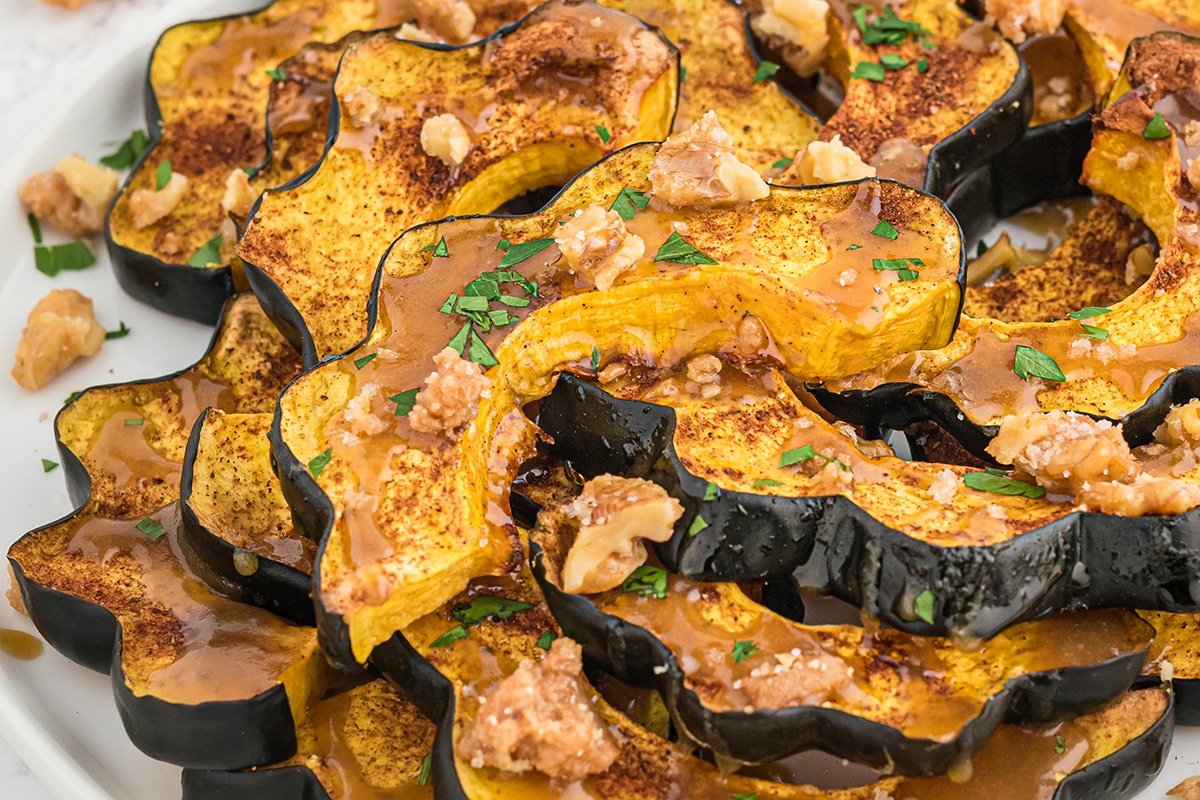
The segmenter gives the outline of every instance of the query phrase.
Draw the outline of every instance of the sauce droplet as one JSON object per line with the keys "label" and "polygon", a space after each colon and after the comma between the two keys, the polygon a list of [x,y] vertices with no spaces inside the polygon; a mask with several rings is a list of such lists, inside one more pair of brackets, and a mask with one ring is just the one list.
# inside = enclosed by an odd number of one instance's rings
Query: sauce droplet
{"label": "sauce droplet", "polygon": [[26,661],[35,659],[43,653],[44,646],[41,640],[34,636],[21,631],[4,628],[0,628],[0,651],[16,659]]}

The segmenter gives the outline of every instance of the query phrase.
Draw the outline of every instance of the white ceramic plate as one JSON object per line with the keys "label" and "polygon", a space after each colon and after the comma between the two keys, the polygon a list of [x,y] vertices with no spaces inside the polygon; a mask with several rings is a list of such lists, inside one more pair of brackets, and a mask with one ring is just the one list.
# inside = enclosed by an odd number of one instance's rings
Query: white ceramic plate
{"label": "white ceramic plate", "polygon": [[[44,474],[40,458],[58,460],[53,443],[52,418],[67,395],[86,386],[155,377],[186,367],[203,354],[211,332],[207,327],[169,317],[124,296],[112,276],[106,255],[99,251],[99,263],[90,270],[47,278],[34,270],[30,235],[15,193],[20,181],[32,172],[49,169],[62,155],[76,151],[93,160],[137,127],[143,127],[142,85],[148,53],[162,27],[185,16],[209,16],[254,7],[254,0],[215,0],[180,11],[179,4],[110,42],[106,58],[80,67],[79,78],[45,113],[34,118],[21,142],[7,154],[0,177],[0,358],[11,358],[30,307],[53,287],[73,287],[94,299],[99,321],[112,330],[123,320],[133,331],[127,338],[108,342],[99,356],[70,368],[39,393],[24,392],[6,375],[0,377],[0,404],[4,445],[0,475],[0,505],[6,522],[0,530],[0,550],[23,534],[71,512],[60,469]],[[114,707],[108,678],[75,666],[50,649],[32,662],[20,662],[0,653],[0,732],[55,796],[64,800],[166,800],[179,795],[179,769],[143,757],[127,740]],[[1200,729],[1180,731],[1167,767],[1147,796],[1157,797],[1188,775],[1200,773]],[[0,601],[0,626],[33,632],[28,620]]]}

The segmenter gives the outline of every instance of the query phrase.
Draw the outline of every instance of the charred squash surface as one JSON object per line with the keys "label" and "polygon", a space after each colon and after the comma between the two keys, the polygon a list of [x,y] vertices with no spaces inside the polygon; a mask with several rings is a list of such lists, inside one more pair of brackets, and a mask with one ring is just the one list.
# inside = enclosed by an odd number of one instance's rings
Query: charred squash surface
{"label": "charred squash surface", "polygon": [[1139,615],[1154,627],[1155,635],[1144,672],[1149,676],[1157,676],[1169,683],[1175,696],[1176,720],[1181,725],[1200,725],[1200,614],[1173,614],[1161,612],[1139,611]]}
{"label": "charred squash surface", "polygon": [[[943,336],[957,307],[960,254],[952,220],[934,199],[898,185],[871,181],[802,190],[774,189],[770,196],[745,207],[632,211],[626,225],[654,253],[682,223],[697,251],[718,265],[641,260],[606,291],[588,291],[563,264],[551,237],[568,215],[594,202],[606,208],[631,191],[643,192],[655,146],[645,145],[623,151],[582,176],[545,210],[531,217],[452,220],[411,230],[395,242],[382,266],[372,334],[360,347],[303,375],[281,397],[272,436],[284,491],[303,534],[325,542],[318,556],[316,592],[327,616],[326,639],[341,659],[365,660],[371,649],[417,616],[438,607],[472,577],[504,568],[513,555],[508,493],[515,471],[531,452],[535,429],[519,410],[524,403],[547,393],[557,371],[619,358],[669,364],[699,350],[739,351],[745,359],[777,358],[802,375],[843,372],[881,357],[878,347],[902,349],[910,341]],[[403,393],[419,387],[447,342],[488,366],[491,387],[472,423],[457,441],[418,432],[398,412]],[[450,313],[458,296],[483,273],[503,282],[504,324],[479,328],[469,315]],[[912,280],[900,281],[895,272],[869,269],[873,259],[919,255],[923,265]],[[899,245],[869,232],[883,216],[898,229]],[[860,276],[853,288],[837,285],[848,270]],[[323,464],[314,480],[313,461]]]}
{"label": "charred squash surface", "polygon": [[[724,404],[657,397],[654,403],[620,399],[570,376],[561,377],[553,392],[539,403],[538,425],[554,440],[549,449],[586,477],[607,473],[650,479],[667,489],[686,508],[671,540],[655,549],[669,569],[697,580],[756,580],[791,577],[800,587],[833,594],[896,628],[912,632],[987,638],[1015,623],[1062,609],[1128,606],[1191,612],[1197,605],[1187,586],[1200,565],[1193,545],[1195,512],[1175,518],[1115,518],[1074,511],[1072,504],[979,492],[962,485],[962,475],[979,469],[866,456],[849,436],[804,409],[787,391],[727,394]],[[815,453],[801,464],[821,464],[815,477],[780,466],[782,454],[808,447]],[[927,591],[934,597],[924,618],[917,612],[916,597]],[[1109,568],[1115,558],[1124,565],[1119,574]]]}
{"label": "charred squash surface", "polygon": [[[165,31],[154,50],[147,80],[147,121],[153,142],[120,190],[106,221],[105,237],[118,279],[128,294],[173,314],[212,323],[234,287],[233,273],[226,265],[233,238],[222,204],[227,179],[237,170],[257,170],[269,157],[270,143],[263,115],[274,80],[268,73],[310,42],[333,43],[352,32],[392,26],[416,18],[436,30],[443,21],[431,19],[425,5],[411,0],[331,0],[314,4],[303,0],[279,0],[259,12],[182,24]],[[171,165],[166,173],[187,178],[185,194],[170,212],[148,224],[135,222],[135,192],[156,193],[165,161]],[[216,263],[191,264],[204,248],[219,236],[230,241]]]}
{"label": "charred squash surface", "polygon": [[290,512],[271,464],[269,432],[273,415],[266,413],[231,413],[211,408],[202,416],[193,429],[184,458],[181,477],[181,535],[186,542],[193,568],[212,586],[226,596],[267,609],[297,623],[310,626],[315,623],[310,581],[316,549],[314,542],[296,534]]}
{"label": "charred squash surface", "polygon": [[572,521],[563,514],[543,513],[534,541],[547,547],[534,549],[534,573],[564,633],[582,644],[588,657],[623,681],[659,689],[681,734],[725,757],[755,764],[814,747],[872,767],[889,767],[904,775],[929,776],[945,773],[954,762],[975,753],[1000,721],[1048,722],[1098,710],[1129,687],[1144,661],[1152,632],[1134,613],[1122,611],[1082,612],[1013,627],[978,648],[881,629],[870,632],[854,626],[803,626],[776,615],[750,600],[732,584],[699,584],[670,575],[661,593],[615,590],[592,596],[566,594],[556,587],[563,551],[573,540]]}
{"label": "charred squash surface", "polygon": [[[313,173],[262,197],[237,248],[254,286],[284,331],[304,350],[307,362],[345,350],[365,336],[371,281],[380,258],[393,238],[410,225],[453,214],[487,213],[528,190],[565,183],[598,158],[633,142],[663,139],[670,130],[678,87],[677,50],[659,33],[633,18],[593,4],[552,0],[511,29],[475,46],[449,49],[433,48],[379,34],[348,49],[333,85],[338,99],[339,132]],[[426,153],[426,130],[429,120],[446,115],[455,120],[470,147],[452,164]],[[309,224],[316,215],[324,224]]]}
{"label": "charred squash surface", "polygon": [[398,800],[433,800],[434,790],[429,778],[428,762],[435,737],[435,726],[410,702],[384,681],[378,679],[316,701],[308,708],[303,724],[297,727],[298,755],[277,765],[248,772],[185,770],[182,778],[183,800]]}
{"label": "charred squash surface", "polygon": [[299,367],[298,355],[278,335],[251,296],[232,299],[207,355],[192,368],[165,379],[90,389],[59,413],[55,427],[71,496],[83,506],[66,519],[23,536],[7,553],[27,609],[43,636],[65,656],[97,671],[111,673],[119,711],[134,744],[156,758],[191,767],[228,769],[271,763],[293,755],[296,743],[293,720],[301,713],[320,666],[314,630],[292,626],[270,614],[213,594],[190,568],[179,530],[180,467],[190,427],[207,405],[242,412],[265,410]]}
{"label": "charred squash surface", "polygon": [[[1166,401],[1180,402],[1178,387],[1192,382],[1185,374],[1196,361],[1200,322],[1200,217],[1195,210],[1196,188],[1182,176],[1195,151],[1186,142],[1187,107],[1176,100],[1200,85],[1200,40],[1173,34],[1159,34],[1135,42],[1116,90],[1155,78],[1153,94],[1124,93],[1098,117],[1093,147],[1085,165],[1084,179],[1095,189],[1133,206],[1164,246],[1150,279],[1104,314],[1087,322],[1104,331],[1102,339],[1090,339],[1077,321],[1070,319],[1047,323],[1011,323],[965,318],[948,348],[906,354],[859,376],[827,383],[824,388],[841,396],[820,395],[830,410],[855,422],[901,428],[917,420],[964,416],[960,423],[948,422],[957,434],[961,429],[968,448],[984,442],[1004,415],[1064,408],[1112,418],[1163,419]],[[1013,372],[1016,346],[1029,346],[1052,358],[1068,380],[1063,381],[1023,380]],[[1142,134],[1156,113],[1150,105],[1163,106],[1181,134],[1148,139]],[[1144,180],[1134,181],[1125,165],[1136,162]],[[885,409],[879,400],[901,401]]]}

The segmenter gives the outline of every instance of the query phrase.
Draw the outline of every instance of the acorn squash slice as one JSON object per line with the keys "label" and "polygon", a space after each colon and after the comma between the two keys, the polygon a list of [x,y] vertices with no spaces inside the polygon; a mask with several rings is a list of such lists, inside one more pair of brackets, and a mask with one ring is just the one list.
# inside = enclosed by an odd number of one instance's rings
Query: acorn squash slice
{"label": "acorn squash slice", "polygon": [[190,566],[212,587],[226,596],[270,610],[300,625],[315,624],[310,580],[316,551],[315,542],[295,533],[290,512],[272,465],[268,434],[273,416],[268,413],[229,413],[212,407],[198,419],[189,439],[181,474],[181,536],[186,543]]}
{"label": "acorn squash slice", "polygon": [[[351,639],[329,643],[341,659],[365,660],[371,648],[460,589],[470,577],[502,569],[513,556],[508,487],[532,445],[534,428],[519,411],[521,405],[548,392],[557,371],[623,356],[642,361],[671,364],[693,351],[742,348],[744,357],[778,359],[801,376],[845,372],[916,342],[943,336],[957,309],[961,260],[954,223],[937,200],[899,185],[872,181],[800,190],[778,189],[748,207],[629,211],[628,229],[645,239],[646,253],[657,252],[683,224],[689,232],[687,259],[720,262],[715,265],[642,259],[605,292],[588,291],[566,270],[552,238],[560,220],[595,201],[604,207],[649,188],[645,175],[657,148],[646,145],[623,150],[582,176],[545,210],[531,217],[459,219],[414,228],[397,240],[381,266],[373,329],[365,344],[303,375],[281,397],[272,436],[284,490],[301,533],[325,543],[318,557],[316,593],[327,614],[347,617]],[[399,402],[431,372],[433,357],[449,344],[489,366],[490,390],[469,430],[455,442],[414,432]],[[468,284],[480,289],[481,273],[500,283],[501,324],[478,327],[469,314],[450,313]],[[873,259],[921,258],[919,273],[900,281],[896,271],[870,269]],[[883,218],[897,231],[898,242],[869,233]],[[350,510],[348,498],[374,497]]]}
{"label": "acorn squash slice", "polygon": [[[307,362],[345,350],[366,335],[367,303],[376,266],[391,241],[408,226],[452,214],[485,213],[530,190],[564,183],[600,157],[632,142],[663,139],[670,129],[678,87],[677,51],[661,34],[632,17],[593,4],[551,0],[515,26],[475,46],[437,49],[379,34],[348,49],[335,80],[341,126],[315,171],[293,184],[263,195],[239,243],[238,254],[248,265],[250,280],[283,329],[304,351]],[[469,148],[455,165],[428,154],[422,144],[427,120],[450,114],[469,139]]]}
{"label": "acorn squash slice", "polygon": [[231,299],[208,352],[194,367],[163,379],[88,389],[61,411],[56,421],[58,444],[71,495],[82,507],[65,519],[25,535],[11,546],[7,555],[26,607],[42,635],[69,659],[112,676],[118,708],[133,743],[153,757],[186,766],[226,769],[273,763],[295,752],[294,719],[300,717],[321,665],[314,630],[290,625],[270,614],[211,593],[190,567],[179,533],[179,468],[190,427],[207,405],[234,411],[264,411],[299,367],[299,358],[268,321],[252,296]]}
{"label": "acorn squash slice", "polygon": [[[725,367],[729,388],[714,401],[688,398],[678,378],[659,382],[660,376],[631,375],[632,396],[654,395],[653,403],[619,398],[570,376],[561,377],[553,392],[538,403],[538,424],[554,441],[546,448],[585,477],[608,473],[652,480],[665,488],[685,509],[671,539],[654,550],[671,570],[697,580],[754,580],[792,578],[801,588],[832,594],[891,626],[916,633],[988,638],[1012,624],[1068,608],[1137,607],[1192,612],[1197,606],[1188,584],[1200,566],[1192,541],[1197,511],[1173,518],[1121,518],[1076,511],[1071,503],[978,491],[964,485],[965,476],[982,469],[905,461],[886,455],[868,456],[854,439],[801,405],[787,388],[765,389]],[[799,466],[779,467],[789,453]],[[920,612],[915,601],[924,594],[929,605]]]}
{"label": "acorn squash slice", "polygon": [[1139,615],[1154,627],[1155,634],[1144,671],[1147,676],[1158,676],[1165,682],[1169,682],[1175,696],[1176,716],[1177,723],[1181,725],[1200,725],[1200,614],[1173,614],[1164,612],[1138,611]]}
{"label": "acorn squash slice", "polygon": [[578,530],[578,521],[561,511],[543,511],[533,538],[534,575],[565,634],[581,643],[588,657],[619,679],[636,686],[658,687],[681,734],[731,760],[757,764],[813,748],[877,768],[890,768],[903,775],[932,776],[946,772],[957,761],[974,753],[1004,717],[1017,722],[1050,722],[1098,710],[1131,686],[1143,663],[1153,633],[1134,613],[1125,611],[1079,612],[1016,626],[977,646],[853,626],[806,626],[778,616],[748,598],[733,584],[701,584],[664,573],[654,589],[634,583],[596,595],[569,595],[556,587],[563,559]]}
{"label": "acorn squash slice", "polygon": [[[235,282],[231,270],[222,263],[190,265],[219,234],[230,239],[222,204],[226,181],[234,170],[259,168],[268,158],[270,145],[263,115],[274,80],[270,72],[310,41],[332,43],[352,32],[393,26],[415,18],[436,29],[441,21],[432,19],[422,3],[394,0],[366,3],[280,0],[257,12],[176,25],[161,35],[151,59],[146,88],[147,124],[153,141],[121,188],[106,220],[105,236],[118,279],[128,294],[175,315],[214,323]],[[170,175],[187,177],[185,197],[167,214],[141,227],[135,222],[133,197],[140,189],[153,193]]]}

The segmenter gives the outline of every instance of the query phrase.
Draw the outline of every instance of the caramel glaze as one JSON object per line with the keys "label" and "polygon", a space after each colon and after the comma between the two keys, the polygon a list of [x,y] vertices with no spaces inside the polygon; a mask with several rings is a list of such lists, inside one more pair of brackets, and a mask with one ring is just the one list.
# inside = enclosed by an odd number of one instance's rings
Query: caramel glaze
{"label": "caramel glaze", "polygon": [[[323,439],[331,448],[332,459],[321,485],[341,496],[345,542],[337,553],[352,573],[356,594],[347,601],[321,590],[330,609],[344,614],[356,604],[379,605],[397,588],[376,566],[387,559],[403,558],[394,548],[395,530],[424,524],[427,507],[400,509],[412,519],[394,516],[395,508],[387,499],[389,485],[410,479],[415,457],[426,462],[429,478],[450,487],[465,458],[460,442],[413,431],[406,416],[395,416],[392,395],[422,386],[435,357],[467,322],[462,316],[437,312],[452,292],[462,296],[465,286],[482,272],[500,268],[501,220],[462,220],[424,232],[432,247],[444,237],[448,258],[426,252],[416,274],[383,276],[379,296],[380,322],[372,339],[329,367],[348,396],[368,398],[360,412],[349,408],[332,414],[324,426]],[[950,280],[958,267],[937,250],[942,244],[907,228],[896,242],[870,233],[880,217],[879,184],[864,183],[846,206],[819,222],[826,242],[826,262],[806,272],[800,253],[779,252],[781,241],[755,240],[754,231],[775,224],[778,208],[759,212],[754,205],[737,215],[734,230],[719,212],[700,212],[686,217],[685,231],[719,231],[729,250],[716,254],[723,263],[773,274],[771,279],[795,288],[816,308],[813,317],[831,316],[869,325],[879,321],[898,273],[871,269],[872,258],[923,257],[922,280]],[[586,302],[584,283],[562,265],[554,244],[513,268],[538,285],[537,296],[528,295],[515,283],[502,284],[502,292],[530,300],[529,307],[506,309],[521,321],[540,308],[574,296]],[[491,527],[487,537],[512,537],[508,492],[515,461],[500,442],[490,445],[482,512]],[[693,352],[735,347],[737,327],[747,308],[737,302],[723,315],[685,327],[664,359],[668,365]],[[656,358],[637,343],[641,335],[633,318],[609,332],[591,329],[581,322],[571,336],[586,354],[595,346],[604,362],[623,355],[635,362]],[[653,205],[628,222],[629,230],[645,239],[647,255],[656,253],[682,217],[675,209],[657,210]],[[694,266],[654,260],[649,255],[617,281],[619,286],[684,274]],[[788,363],[798,357],[775,346],[769,335],[740,356],[753,362]],[[512,410],[496,410],[516,432],[528,426],[515,408],[539,395],[516,392]],[[495,353],[515,327],[508,325],[479,334]],[[324,572],[323,586],[328,587],[348,576]],[[843,287],[837,279],[849,270],[857,275]],[[797,249],[821,241],[818,237],[795,241]],[[571,368],[591,370],[587,356]],[[503,389],[507,378],[493,374]],[[550,375],[538,375],[543,389]],[[414,457],[410,449],[429,455]],[[501,370],[520,369],[512,363]]]}
{"label": "caramel glaze", "polygon": [[[1034,126],[1073,118],[1094,105],[1094,95],[1086,67],[1077,44],[1064,32],[1033,37],[1020,46],[1019,50],[1029,69],[1034,86],[1034,113],[1029,125]],[[1046,103],[1045,98],[1063,95],[1067,101],[1058,108]]]}
{"label": "caramel glaze", "polygon": [[[914,636],[888,629],[871,631],[855,626],[802,626],[750,602],[732,585],[701,584],[671,577],[665,600],[613,590],[595,598],[598,609],[649,631],[669,648],[686,674],[686,683],[712,711],[740,711],[752,706],[751,698],[739,688],[756,668],[776,666],[775,655],[799,655],[802,663],[816,657],[834,656],[852,668],[850,684],[829,693],[819,704],[895,727],[909,737],[944,741],[953,737],[1008,680],[1023,674],[1099,663],[1117,655],[1149,647],[1150,633],[1132,614],[1122,611],[1096,611],[1060,615],[1037,622],[1017,625],[987,642],[964,647],[947,639]],[[737,664],[732,656],[736,641],[752,641],[759,651]]]}
{"label": "caramel glaze", "polygon": [[41,640],[36,637],[22,631],[4,628],[0,628],[0,652],[17,660],[33,660],[42,654],[44,650]]}
{"label": "caramel glaze", "polygon": [[[238,395],[254,382],[266,394],[278,390],[289,359],[271,348],[286,348],[271,329],[265,339],[254,336],[270,326],[252,296],[231,302],[214,351],[196,368],[163,382],[110,387],[89,391],[60,417],[60,436],[68,441],[61,428],[96,427],[94,437],[70,441],[93,480],[91,500],[77,516],[21,538],[9,552],[29,580],[108,609],[117,617],[123,631],[122,665],[126,680],[136,695],[151,695],[176,703],[248,699],[276,685],[287,671],[311,657],[315,649],[315,632],[286,623],[270,613],[214,595],[188,567],[179,545],[179,484],[183,447],[192,426],[204,408],[213,406],[232,411],[253,405],[254,398]],[[262,371],[238,386],[208,377],[227,365],[225,359]],[[136,526],[153,530],[153,522],[163,527],[157,539]],[[255,359],[279,359],[273,367]],[[259,349],[247,352],[248,342]]]}
{"label": "caramel glaze", "polygon": [[1114,75],[1120,67],[1120,60],[1132,40],[1161,31],[1188,33],[1188,31],[1170,24],[1157,16],[1120,0],[1071,0],[1068,13],[1077,26],[1090,37],[1095,37],[1103,40],[1109,68]]}

